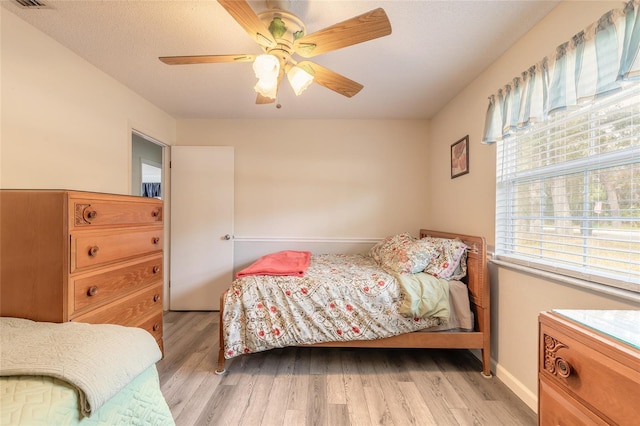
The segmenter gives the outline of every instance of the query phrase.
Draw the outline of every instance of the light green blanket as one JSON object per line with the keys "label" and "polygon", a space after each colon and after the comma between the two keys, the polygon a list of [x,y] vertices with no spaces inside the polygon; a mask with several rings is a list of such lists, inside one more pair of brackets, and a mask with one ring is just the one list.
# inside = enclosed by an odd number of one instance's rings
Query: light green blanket
{"label": "light green blanket", "polygon": [[417,273],[415,274],[396,274],[403,296],[401,305],[399,310],[402,315],[419,318],[436,317],[442,318],[443,322],[447,322],[450,316],[449,303],[449,284],[447,280],[435,277],[426,273]]}
{"label": "light green blanket", "polygon": [[136,425],[157,426],[170,426],[175,425],[171,412],[161,392],[157,370],[154,364],[139,375],[98,409],[93,411],[91,417],[85,417],[80,413],[79,406],[78,390],[66,382],[56,378],[45,376],[10,376],[0,377],[0,425],[50,426],[57,425],[74,426]]}
{"label": "light green blanket", "polygon": [[161,359],[161,353],[153,336],[143,329],[106,324],[94,325],[71,322],[58,324],[3,317],[0,321],[0,376],[34,375],[54,377],[66,381],[79,390],[81,409],[83,416],[89,416],[140,374]]}

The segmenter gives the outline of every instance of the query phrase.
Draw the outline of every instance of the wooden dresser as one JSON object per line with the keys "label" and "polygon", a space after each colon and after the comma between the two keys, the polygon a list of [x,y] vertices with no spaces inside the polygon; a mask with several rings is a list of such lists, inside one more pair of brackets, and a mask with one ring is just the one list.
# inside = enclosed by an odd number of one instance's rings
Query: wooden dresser
{"label": "wooden dresser", "polygon": [[540,314],[539,319],[538,417],[540,425],[636,425],[640,420],[640,311],[556,310]]}
{"label": "wooden dresser", "polygon": [[20,317],[38,321],[57,322],[74,321],[92,323],[110,323],[144,328],[155,337],[162,351],[163,344],[163,201],[151,198],[59,190],[0,190],[0,316]]}

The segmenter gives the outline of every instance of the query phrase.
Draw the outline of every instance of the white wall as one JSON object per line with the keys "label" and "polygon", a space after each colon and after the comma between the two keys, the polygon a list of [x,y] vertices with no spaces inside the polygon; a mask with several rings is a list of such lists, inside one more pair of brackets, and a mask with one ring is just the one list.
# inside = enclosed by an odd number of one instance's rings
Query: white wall
{"label": "white wall", "polygon": [[[455,98],[431,120],[429,159],[429,210],[430,226],[440,229],[451,229],[467,233],[484,235],[490,245],[494,245],[495,215],[495,145],[480,145],[483,130],[488,96],[533,64],[554,51],[557,46],[596,20],[608,10],[621,7],[623,2],[601,1],[564,1],[540,23]],[[535,410],[537,402],[537,316],[539,312],[556,308],[606,309],[639,309],[640,305],[632,301],[602,294],[491,265],[492,317],[492,358],[497,364],[497,375]],[[470,134],[470,173],[452,180],[449,177],[450,144],[466,134]]]}
{"label": "white wall", "polygon": [[2,49],[1,100],[0,187],[5,188],[48,188],[71,189],[128,194],[130,189],[131,128],[135,129],[169,145],[175,140],[175,120],[159,109],[52,39],[20,19],[4,8],[0,8]]}
{"label": "white wall", "polygon": [[[407,231],[417,235],[419,229],[429,222],[426,212],[428,193],[425,186],[427,179],[427,143],[428,123],[424,121],[375,120],[178,120],[177,145],[227,145],[235,147],[235,234],[240,237],[351,238],[380,238],[393,233]],[[248,108],[260,107],[250,104]]]}

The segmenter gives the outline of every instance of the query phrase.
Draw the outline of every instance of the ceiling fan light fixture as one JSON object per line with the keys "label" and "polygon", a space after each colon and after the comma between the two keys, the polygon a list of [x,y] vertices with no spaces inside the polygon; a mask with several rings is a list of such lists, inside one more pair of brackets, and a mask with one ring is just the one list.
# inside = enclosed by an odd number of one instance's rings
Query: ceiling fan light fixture
{"label": "ceiling fan light fixture", "polygon": [[270,81],[266,82],[260,79],[257,84],[254,86],[254,90],[259,94],[265,97],[272,99],[276,99],[277,93],[277,80],[272,82]]}
{"label": "ceiling fan light fixture", "polygon": [[258,81],[254,88],[256,92],[264,96],[272,99],[276,99],[278,77],[280,70],[280,62],[278,58],[273,55],[268,54],[264,54],[256,57],[256,58],[253,64],[253,68]]}
{"label": "ceiling fan light fixture", "polygon": [[312,84],[314,80],[314,77],[303,69],[297,66],[294,66],[288,71],[287,76],[290,84],[293,89],[297,97]]}
{"label": "ceiling fan light fixture", "polygon": [[[299,63],[291,57],[296,54],[305,58],[309,58],[388,35],[392,32],[391,25],[384,9],[377,8],[309,34],[303,21],[293,13],[289,12],[287,6],[297,0],[267,0],[268,10],[256,14],[248,0],[218,0],[218,2],[245,31],[253,39],[258,43],[266,54],[257,56],[244,54],[236,55],[207,55],[159,57],[161,61],[169,65],[237,62],[254,62],[253,66],[258,81],[254,88],[257,93],[256,104],[268,104],[277,98],[280,83],[285,73],[296,95],[300,95],[312,82],[350,98],[357,94],[364,86],[324,67],[306,60]],[[18,1],[33,2],[42,0],[13,0]]]}

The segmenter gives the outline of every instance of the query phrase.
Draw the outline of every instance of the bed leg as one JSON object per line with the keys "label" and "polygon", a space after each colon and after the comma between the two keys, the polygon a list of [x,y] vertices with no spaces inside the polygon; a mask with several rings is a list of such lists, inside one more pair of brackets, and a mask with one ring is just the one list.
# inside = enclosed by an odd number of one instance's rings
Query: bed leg
{"label": "bed leg", "polygon": [[218,357],[217,368],[214,372],[218,375],[222,375],[226,373],[225,368],[224,345],[225,347],[224,340],[223,322],[224,308],[225,298],[227,291],[226,289],[220,296],[219,326],[219,348]]}
{"label": "bed leg", "polygon": [[223,342],[221,342],[221,346],[218,353],[218,357],[217,368],[214,372],[218,375],[222,375],[226,373],[225,366],[225,362],[224,351]]}
{"label": "bed leg", "polygon": [[485,349],[481,349],[482,359],[483,369],[481,373],[482,377],[488,379],[492,378],[492,374],[490,369],[491,365],[490,358],[490,351]]}
{"label": "bed leg", "polygon": [[[482,360],[482,376],[488,379],[492,377],[491,370],[491,350],[490,327],[490,306],[476,306],[476,312],[478,316],[477,323],[478,329],[482,334],[481,356]],[[489,300],[488,293],[489,295],[489,284],[488,277],[485,277],[485,282],[483,285],[486,290],[486,300]]]}

